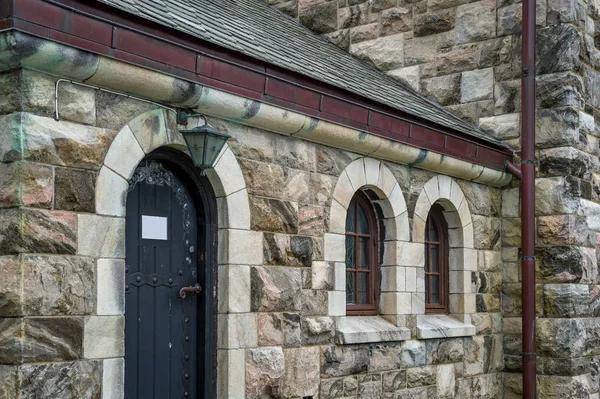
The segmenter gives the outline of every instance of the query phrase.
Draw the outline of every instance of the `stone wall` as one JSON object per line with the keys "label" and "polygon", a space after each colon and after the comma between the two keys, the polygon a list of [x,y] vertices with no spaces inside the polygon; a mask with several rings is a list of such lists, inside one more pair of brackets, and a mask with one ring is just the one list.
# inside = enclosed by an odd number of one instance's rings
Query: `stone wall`
{"label": "stone wall", "polygon": [[[412,290],[413,308],[403,310],[407,318],[376,321],[406,331],[401,341],[340,344],[338,317],[331,313],[336,290],[335,267],[326,257],[333,210],[332,194],[345,170],[360,155],[216,119],[209,120],[216,128],[233,136],[226,155],[239,165],[243,177],[239,183],[232,168],[224,197],[216,188],[220,210],[219,224],[237,227],[220,233],[219,267],[219,372],[221,395],[231,397],[271,395],[288,398],[309,397],[334,398],[365,397],[501,397],[504,362],[500,298],[502,289],[500,216],[502,212],[501,190],[453,178],[463,198],[455,206],[470,215],[471,258],[460,261],[469,264],[459,281],[475,302],[459,316],[464,323],[474,325],[475,335],[446,338],[419,339],[416,300],[423,288],[418,288],[418,270]],[[119,398],[123,382],[124,254],[122,186],[128,165],[110,163],[118,175],[107,178],[106,165],[117,159],[113,148],[125,149],[132,160],[159,145],[181,144],[169,134],[175,122],[153,106],[121,97],[64,83],[59,90],[60,123],[53,120],[55,78],[25,69],[0,76],[0,204],[0,398]],[[419,198],[435,173],[385,162],[406,207],[408,225],[400,225],[409,241]],[[222,204],[248,201],[250,231],[244,231],[240,221],[248,216]],[[395,244],[384,249],[389,265],[396,265],[410,253],[395,251]],[[159,133],[151,130],[158,125],[139,123],[140,114],[164,122]],[[137,138],[128,143],[124,132],[130,132]]]}
{"label": "stone wall", "polygon": [[[537,292],[538,330],[538,383],[541,397],[597,397],[598,385],[597,304],[598,290],[597,238],[600,227],[598,150],[600,93],[600,6],[597,1],[556,0],[537,0],[537,7],[537,196],[536,207],[538,288]],[[274,5],[341,47],[470,121],[492,136],[505,141],[519,151],[520,92],[521,6],[520,1],[492,0],[477,1],[431,0],[343,0],[339,1],[269,0]],[[502,287],[501,306],[503,317],[506,397],[520,397],[521,344],[520,337],[521,299],[519,253],[519,195],[516,187],[502,192]]]}

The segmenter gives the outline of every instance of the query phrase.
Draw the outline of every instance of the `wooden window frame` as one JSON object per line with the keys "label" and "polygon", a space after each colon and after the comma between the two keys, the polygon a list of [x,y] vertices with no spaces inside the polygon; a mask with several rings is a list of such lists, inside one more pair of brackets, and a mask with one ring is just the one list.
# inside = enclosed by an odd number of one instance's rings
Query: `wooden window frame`
{"label": "wooden window frame", "polygon": [[[424,265],[425,273],[425,309],[426,313],[449,313],[449,257],[448,234],[448,226],[443,214],[443,208],[438,204],[434,204],[430,209],[426,223],[425,230],[425,238],[424,242],[425,248],[425,260],[426,264]],[[428,276],[439,275],[438,291],[439,295],[439,303],[432,304],[430,299],[431,289],[430,290],[431,280]],[[431,264],[432,258],[430,250],[435,245],[439,246],[438,257],[438,273],[432,272]],[[433,225],[437,231],[439,240],[436,242],[429,240],[429,229]]]}
{"label": "wooden window frame", "polygon": [[[360,234],[356,232],[345,232],[346,237],[350,236],[354,238],[354,268],[349,269],[346,263],[345,273],[352,272],[356,274],[363,273],[367,270],[371,277],[369,281],[368,292],[369,304],[346,304],[346,311],[347,315],[374,315],[379,314],[379,281],[380,277],[378,226],[377,218],[370,199],[364,193],[359,191],[353,196],[352,201],[356,202],[354,214],[355,226],[357,226],[358,216],[358,206],[362,208],[366,216],[369,234]],[[357,269],[356,263],[358,247],[357,242],[358,238],[368,238],[370,251],[368,259],[369,264],[367,269]],[[358,292],[358,280],[355,276],[355,292]]]}

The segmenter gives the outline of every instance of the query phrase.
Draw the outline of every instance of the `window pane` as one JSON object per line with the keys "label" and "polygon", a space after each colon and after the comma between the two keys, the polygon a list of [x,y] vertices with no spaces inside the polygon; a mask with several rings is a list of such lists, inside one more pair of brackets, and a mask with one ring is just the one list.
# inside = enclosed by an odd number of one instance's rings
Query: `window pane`
{"label": "window pane", "polygon": [[425,272],[429,272],[429,244],[425,244],[424,246],[425,260]]}
{"label": "window pane", "polygon": [[429,241],[435,242],[439,242],[439,238],[437,226],[434,221],[435,220],[430,220],[429,227]]}
{"label": "window pane", "polygon": [[347,272],[346,275],[346,300],[347,304],[355,304],[355,279],[354,281],[355,273],[353,272]]}
{"label": "window pane", "polygon": [[430,247],[431,265],[431,272],[434,272],[439,273],[440,269],[439,268],[439,246],[434,244],[433,243]]}
{"label": "window pane", "polygon": [[354,258],[355,250],[355,238],[351,236],[346,236],[346,268],[353,269],[355,268],[355,256]]}
{"label": "window pane", "polygon": [[369,282],[370,273],[358,273],[358,285],[357,300],[357,304],[369,304],[368,292]]}
{"label": "window pane", "polygon": [[346,232],[355,232],[355,210],[356,204],[355,200],[352,200],[348,208],[346,222]]}
{"label": "window pane", "polygon": [[358,244],[357,253],[357,268],[364,269],[369,269],[369,238],[357,238],[357,246]]}
{"label": "window pane", "polygon": [[432,275],[430,276],[431,282],[430,286],[431,286],[430,304],[439,304],[439,276]]}
{"label": "window pane", "polygon": [[358,233],[363,234],[369,234],[369,231],[367,219],[364,211],[362,207],[358,205]]}

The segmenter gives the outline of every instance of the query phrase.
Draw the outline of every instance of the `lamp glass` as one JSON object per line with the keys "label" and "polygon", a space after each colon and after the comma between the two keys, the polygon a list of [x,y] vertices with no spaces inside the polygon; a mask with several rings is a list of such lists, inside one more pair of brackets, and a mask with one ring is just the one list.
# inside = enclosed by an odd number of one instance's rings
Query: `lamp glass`
{"label": "lamp glass", "polygon": [[203,169],[211,168],[223,147],[230,136],[219,132],[213,128],[207,125],[203,125],[189,130],[180,130],[185,140],[191,155],[194,165]]}

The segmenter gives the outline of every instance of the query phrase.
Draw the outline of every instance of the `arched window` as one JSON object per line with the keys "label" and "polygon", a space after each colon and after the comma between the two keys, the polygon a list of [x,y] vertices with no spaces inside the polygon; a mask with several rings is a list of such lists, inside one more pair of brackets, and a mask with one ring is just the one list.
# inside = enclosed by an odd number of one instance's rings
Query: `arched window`
{"label": "arched window", "polygon": [[348,208],[346,220],[346,292],[347,314],[378,314],[377,304],[379,295],[379,277],[377,227],[377,220],[372,206],[367,196],[361,192],[357,192],[352,199]]}
{"label": "arched window", "polygon": [[449,254],[448,249],[448,229],[447,224],[443,215],[443,208],[438,204],[434,204],[431,208],[426,222],[425,237],[425,304],[426,312],[431,312],[448,313],[448,258]]}

